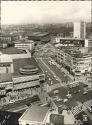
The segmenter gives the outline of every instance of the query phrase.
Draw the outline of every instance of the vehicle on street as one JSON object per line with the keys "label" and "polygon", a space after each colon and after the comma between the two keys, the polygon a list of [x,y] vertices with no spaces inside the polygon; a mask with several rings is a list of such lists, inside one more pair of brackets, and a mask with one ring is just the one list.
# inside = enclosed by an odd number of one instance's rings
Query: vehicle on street
{"label": "vehicle on street", "polygon": [[68,99],[64,99],[63,101],[64,103],[68,101]]}
{"label": "vehicle on street", "polygon": [[83,91],[83,95],[84,95],[88,93],[86,90],[84,93]]}
{"label": "vehicle on street", "polygon": [[74,95],[75,94],[79,93],[79,91],[74,91]]}
{"label": "vehicle on street", "polygon": [[58,98],[57,101],[57,102],[62,101],[64,100],[62,98]]}
{"label": "vehicle on street", "polygon": [[55,90],[54,93],[54,94],[58,94],[59,92],[59,90]]}
{"label": "vehicle on street", "polygon": [[51,82],[51,86],[53,84],[52,80]]}
{"label": "vehicle on street", "polygon": [[84,125],[88,125],[88,116],[87,115],[83,115],[83,123]]}
{"label": "vehicle on street", "polygon": [[73,95],[70,94],[66,95],[68,98],[72,98],[72,96]]}
{"label": "vehicle on street", "polygon": [[92,105],[91,107],[87,107],[87,109],[91,114],[92,112]]}
{"label": "vehicle on street", "polygon": [[53,96],[52,99],[53,101],[58,99],[58,96]]}

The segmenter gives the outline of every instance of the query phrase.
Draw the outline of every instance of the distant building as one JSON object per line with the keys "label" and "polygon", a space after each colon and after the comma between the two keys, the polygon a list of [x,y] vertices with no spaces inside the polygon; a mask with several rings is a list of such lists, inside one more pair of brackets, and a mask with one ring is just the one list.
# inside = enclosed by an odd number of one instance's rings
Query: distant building
{"label": "distant building", "polygon": [[33,33],[29,33],[27,34],[28,40],[32,40],[36,42],[38,41],[42,43],[46,43],[50,41],[50,37],[49,33],[45,33],[35,32]]}
{"label": "distant building", "polygon": [[86,37],[86,23],[84,22],[74,22],[74,38],[80,38],[85,39]]}
{"label": "distant building", "polygon": [[65,45],[65,47],[69,46],[72,47],[74,46],[81,47],[79,46],[84,47],[85,45],[85,40],[80,38],[67,38],[59,37],[55,37],[55,39],[54,43],[57,44],[58,44],[59,42],[60,46],[64,47]]}
{"label": "distant building", "polygon": [[12,40],[11,35],[7,34],[2,34],[4,35],[0,35],[0,39],[3,41],[11,41]]}

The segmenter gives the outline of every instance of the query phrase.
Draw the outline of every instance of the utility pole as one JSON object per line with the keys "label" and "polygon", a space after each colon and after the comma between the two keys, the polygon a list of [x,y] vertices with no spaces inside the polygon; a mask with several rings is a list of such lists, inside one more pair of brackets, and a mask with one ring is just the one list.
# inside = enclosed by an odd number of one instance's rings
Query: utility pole
{"label": "utility pole", "polygon": [[92,0],[91,1],[91,32],[92,30]]}

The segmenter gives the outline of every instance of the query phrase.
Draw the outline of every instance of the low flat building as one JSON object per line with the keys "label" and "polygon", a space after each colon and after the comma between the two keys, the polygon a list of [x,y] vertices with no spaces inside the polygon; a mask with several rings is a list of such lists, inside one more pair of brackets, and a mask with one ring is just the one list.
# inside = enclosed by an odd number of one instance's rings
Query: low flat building
{"label": "low flat building", "polygon": [[64,125],[75,125],[75,120],[74,116],[71,111],[64,110],[62,114],[64,117]]}
{"label": "low flat building", "polygon": [[42,124],[46,125],[47,121],[47,119],[49,112],[49,108],[47,107],[43,107],[35,105],[31,105],[33,106],[29,107],[29,109],[25,111],[23,115],[19,118],[19,125],[33,125],[31,124],[38,125],[36,124],[44,125]]}

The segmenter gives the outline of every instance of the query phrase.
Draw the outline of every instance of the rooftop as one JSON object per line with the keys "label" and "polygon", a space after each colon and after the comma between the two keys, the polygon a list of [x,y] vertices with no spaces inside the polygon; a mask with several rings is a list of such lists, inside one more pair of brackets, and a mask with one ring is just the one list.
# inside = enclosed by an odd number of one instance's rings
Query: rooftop
{"label": "rooftop", "polygon": [[74,116],[70,111],[64,110],[62,114],[63,116],[64,114],[64,124],[66,125],[70,124],[68,125],[71,125],[75,123],[75,119]]}
{"label": "rooftop", "polygon": [[18,48],[11,47],[7,47],[9,48],[1,49],[0,48],[0,52],[4,54],[21,54],[26,53],[26,51],[17,49]]}
{"label": "rooftop", "polygon": [[40,122],[38,123],[43,123],[49,109],[48,107],[43,107],[35,105],[31,105],[33,106],[29,107],[29,109],[25,111],[23,115],[20,117],[19,121],[23,121],[32,122],[38,122],[36,123]]}
{"label": "rooftop", "polygon": [[33,68],[37,67],[38,69],[38,74],[41,73],[42,73],[42,71],[40,67],[38,65],[35,59],[32,57],[33,58],[29,58],[15,59],[13,60],[14,68],[14,74],[12,75],[17,76],[22,76],[24,75],[20,74],[19,69],[21,68],[25,68],[23,67],[27,68],[30,67],[28,68]]}

